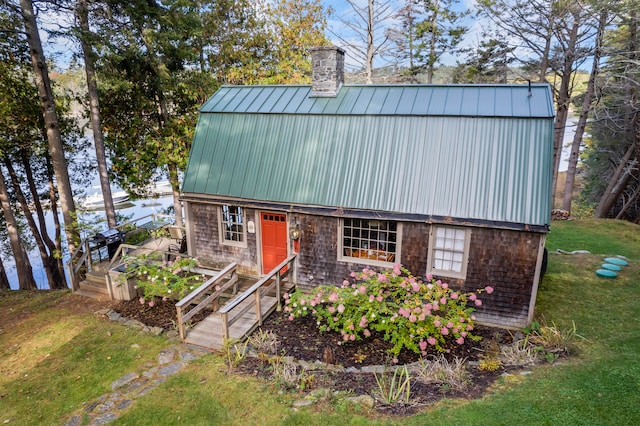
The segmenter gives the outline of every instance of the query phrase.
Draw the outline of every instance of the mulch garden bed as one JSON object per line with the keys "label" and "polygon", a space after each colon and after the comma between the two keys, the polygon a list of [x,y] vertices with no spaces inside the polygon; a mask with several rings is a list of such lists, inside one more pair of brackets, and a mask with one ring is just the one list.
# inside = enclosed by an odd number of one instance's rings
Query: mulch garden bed
{"label": "mulch garden bed", "polygon": [[[289,321],[284,312],[275,312],[263,323],[262,331],[270,330],[276,334],[280,343],[280,352],[295,359],[309,362],[320,361],[341,365],[346,368],[376,365],[393,365],[388,351],[392,346],[379,335],[373,334],[371,338],[338,345],[341,339],[339,334],[330,332],[320,333],[316,327],[315,320],[310,316]],[[418,412],[425,407],[443,398],[461,398],[472,399],[480,397],[495,380],[510,369],[502,367],[495,371],[482,371],[473,367],[469,368],[471,383],[465,390],[454,390],[447,387],[433,384],[428,385],[416,380],[411,381],[411,404],[407,405],[397,404],[393,406],[376,405],[377,409],[389,414],[406,415]],[[378,388],[374,375],[370,373],[324,370],[312,371],[313,379],[304,390],[307,391],[319,388],[325,388],[337,391],[347,391],[356,395],[374,395]],[[124,316],[136,319],[150,326],[157,326],[170,331],[175,328],[176,315],[175,302],[158,300],[153,307],[135,300],[128,302],[120,302],[113,309]],[[488,343],[493,341],[502,344],[510,344],[514,337],[506,330],[478,326],[474,333],[483,337],[478,343],[468,339],[463,346],[452,345],[444,355],[450,361],[457,357],[465,359],[473,366],[481,358]],[[246,357],[235,371],[268,380],[273,379],[269,363],[258,358]],[[413,363],[420,360],[420,356],[404,350],[398,357],[398,365]],[[200,314],[191,322],[195,323],[207,316],[210,312]]]}

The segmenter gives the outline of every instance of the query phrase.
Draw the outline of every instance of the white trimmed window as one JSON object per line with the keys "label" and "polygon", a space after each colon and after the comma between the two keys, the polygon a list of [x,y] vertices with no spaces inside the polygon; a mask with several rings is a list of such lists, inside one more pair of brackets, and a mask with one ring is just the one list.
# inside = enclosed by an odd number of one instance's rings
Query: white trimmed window
{"label": "white trimmed window", "polygon": [[470,231],[464,228],[440,226],[432,226],[431,230],[429,248],[427,273],[439,276],[464,279],[466,278],[466,274],[469,250]]}
{"label": "white trimmed window", "polygon": [[220,207],[219,223],[220,235],[220,241],[224,244],[234,245],[246,247],[246,229],[243,209],[240,206],[224,205]]}
{"label": "white trimmed window", "polygon": [[341,243],[339,246],[339,258],[344,261],[348,261],[369,264],[391,264],[399,261],[400,239],[400,226],[397,222],[378,220],[345,218],[340,221],[340,227]]}

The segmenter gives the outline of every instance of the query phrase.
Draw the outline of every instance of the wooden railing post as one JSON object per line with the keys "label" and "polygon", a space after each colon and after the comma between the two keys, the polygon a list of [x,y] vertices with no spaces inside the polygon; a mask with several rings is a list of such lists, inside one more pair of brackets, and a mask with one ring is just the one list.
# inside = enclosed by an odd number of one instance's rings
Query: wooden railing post
{"label": "wooden railing post", "polygon": [[260,299],[261,297],[259,289],[258,291],[254,292],[255,296],[256,316],[258,321],[258,325],[261,326],[262,324],[261,304]]}
{"label": "wooden railing post", "polygon": [[229,339],[229,331],[227,313],[222,311],[221,315],[222,323],[222,330],[223,340],[225,339]]}
{"label": "wooden railing post", "polygon": [[280,270],[276,275],[276,297],[277,305],[276,309],[278,312],[281,311],[281,294],[280,296],[281,290],[281,279]]}
{"label": "wooden railing post", "polygon": [[186,335],[182,318],[182,309],[181,305],[176,307],[177,311],[177,319],[180,337],[184,340],[186,337]]}

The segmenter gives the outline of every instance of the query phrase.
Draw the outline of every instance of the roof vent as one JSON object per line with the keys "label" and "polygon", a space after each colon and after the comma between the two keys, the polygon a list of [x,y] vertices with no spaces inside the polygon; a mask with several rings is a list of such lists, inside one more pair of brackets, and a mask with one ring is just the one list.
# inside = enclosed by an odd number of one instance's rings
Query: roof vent
{"label": "roof vent", "polygon": [[311,97],[336,97],[338,92],[344,81],[344,59],[345,51],[337,46],[324,46],[322,47],[316,47],[311,49],[312,61],[312,88]]}

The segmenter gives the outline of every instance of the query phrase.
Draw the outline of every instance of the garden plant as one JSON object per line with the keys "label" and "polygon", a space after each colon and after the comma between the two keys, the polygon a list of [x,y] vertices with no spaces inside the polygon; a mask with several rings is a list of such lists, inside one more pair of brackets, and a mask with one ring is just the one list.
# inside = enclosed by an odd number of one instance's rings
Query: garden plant
{"label": "garden plant", "polygon": [[397,356],[403,348],[426,356],[430,349],[439,352],[445,352],[450,344],[463,345],[466,338],[476,341],[480,338],[473,334],[475,318],[473,314],[474,307],[483,304],[478,296],[481,292],[493,293],[493,288],[489,286],[477,291],[464,293],[453,289],[446,283],[427,274],[425,282],[415,277],[405,268],[397,264],[392,269],[379,272],[368,268],[350,274],[350,279],[344,280],[341,286],[319,286],[311,295],[299,291],[285,295],[286,303],[285,311],[289,312],[289,320],[312,314],[317,320],[319,331],[336,331],[342,335],[342,343],[370,337],[374,331],[383,333],[384,339],[394,344],[389,353],[394,356],[393,362],[397,362]]}

